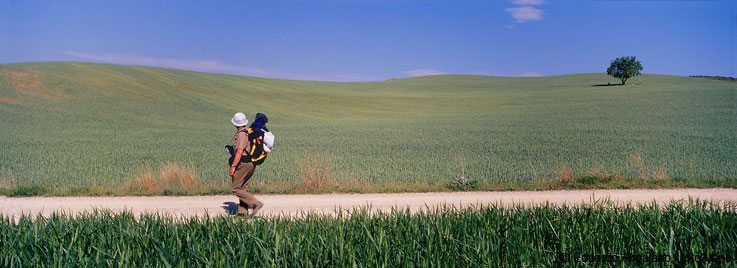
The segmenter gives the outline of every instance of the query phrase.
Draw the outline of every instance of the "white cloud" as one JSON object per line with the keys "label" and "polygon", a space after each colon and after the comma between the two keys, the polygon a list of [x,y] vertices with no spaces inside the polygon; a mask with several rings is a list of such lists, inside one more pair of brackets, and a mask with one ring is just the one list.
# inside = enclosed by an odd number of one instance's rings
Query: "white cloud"
{"label": "white cloud", "polygon": [[127,65],[138,65],[167,68],[222,73],[272,78],[299,80],[328,81],[344,82],[349,81],[377,81],[382,80],[371,77],[351,75],[336,74],[324,76],[314,76],[294,74],[282,71],[266,69],[254,67],[248,67],[226,64],[216,60],[195,60],[173,59],[163,59],[147,57],[134,54],[94,54],[70,51],[68,51],[63,54],[90,60]]}
{"label": "white cloud", "polygon": [[444,72],[434,69],[415,69],[417,70],[412,70],[401,72],[404,74],[406,74],[413,77],[418,76],[438,75],[446,74],[448,73]]}
{"label": "white cloud", "polygon": [[519,23],[524,23],[528,21],[539,21],[543,19],[543,11],[534,7],[530,6],[524,6],[520,7],[508,8],[504,10],[509,13]]}
{"label": "white cloud", "polygon": [[521,77],[539,77],[543,75],[537,72],[527,72],[519,75]]}
{"label": "white cloud", "polygon": [[518,5],[537,5],[541,4],[545,2],[545,0],[513,0],[512,3]]}

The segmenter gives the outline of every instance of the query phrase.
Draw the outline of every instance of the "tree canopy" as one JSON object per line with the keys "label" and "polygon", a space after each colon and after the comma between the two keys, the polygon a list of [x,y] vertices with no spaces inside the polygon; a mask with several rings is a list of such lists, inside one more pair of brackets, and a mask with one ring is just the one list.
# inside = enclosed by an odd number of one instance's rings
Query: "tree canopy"
{"label": "tree canopy", "polygon": [[607,70],[607,74],[617,78],[621,79],[623,86],[628,78],[632,77],[637,76],[641,74],[640,72],[643,68],[640,62],[636,60],[636,56],[626,56],[624,57],[620,57],[611,62],[610,66]]}

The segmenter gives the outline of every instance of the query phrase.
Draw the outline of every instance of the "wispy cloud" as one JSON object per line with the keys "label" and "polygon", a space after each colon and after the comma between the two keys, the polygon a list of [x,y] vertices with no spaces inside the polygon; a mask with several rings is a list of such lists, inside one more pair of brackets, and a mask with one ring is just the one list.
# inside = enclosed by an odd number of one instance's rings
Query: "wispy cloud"
{"label": "wispy cloud", "polygon": [[517,23],[524,23],[528,21],[539,21],[543,19],[543,11],[534,7],[530,6],[524,6],[520,7],[508,8],[504,10],[509,13],[515,20],[516,18]]}
{"label": "wispy cloud", "polygon": [[[517,23],[521,24],[530,21],[539,21],[543,19],[544,15],[544,11],[540,9],[533,7],[535,5],[539,5],[545,3],[545,0],[512,0],[512,4],[518,5],[517,7],[507,8],[504,10],[507,12],[515,19]],[[505,25],[505,28],[510,29],[514,29],[516,26],[516,24],[512,24],[510,25]]]}
{"label": "wispy cloud", "polygon": [[545,2],[545,0],[513,0],[512,3],[516,5],[537,5],[541,4]]}
{"label": "wispy cloud", "polygon": [[543,75],[537,72],[527,72],[519,75],[521,77],[539,77]]}
{"label": "wispy cloud", "polygon": [[140,65],[180,69],[203,71],[229,73],[258,76],[274,76],[287,75],[287,73],[271,71],[259,68],[245,67],[227,64],[214,60],[193,60],[171,59],[161,59],[142,56],[135,54],[94,54],[70,51],[64,53],[68,55],[90,60],[128,65]]}
{"label": "wispy cloud", "polygon": [[402,73],[413,77],[418,76],[440,75],[445,74],[449,74],[435,69],[414,69],[416,70],[411,70],[402,72]]}
{"label": "wispy cloud", "polygon": [[227,64],[217,60],[197,60],[175,59],[164,59],[141,56],[136,54],[95,54],[71,51],[64,52],[64,54],[89,60],[126,65],[138,65],[208,72],[224,73],[260,77],[299,80],[332,81],[340,82],[353,81],[375,81],[380,80],[365,76],[336,74],[323,76],[316,76],[302,75],[276,70],[253,67],[249,67]]}

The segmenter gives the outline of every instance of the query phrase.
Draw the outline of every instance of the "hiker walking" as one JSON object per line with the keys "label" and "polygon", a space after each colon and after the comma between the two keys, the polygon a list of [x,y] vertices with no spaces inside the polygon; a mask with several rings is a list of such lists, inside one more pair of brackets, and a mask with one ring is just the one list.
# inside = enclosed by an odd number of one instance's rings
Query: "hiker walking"
{"label": "hiker walking", "polygon": [[247,192],[249,181],[255,170],[255,166],[252,161],[250,153],[256,145],[252,144],[248,137],[246,126],[249,122],[244,114],[239,112],[235,114],[231,121],[238,131],[235,137],[235,143],[233,148],[235,152],[233,160],[230,167],[229,174],[232,179],[232,191],[239,199],[239,206],[237,211],[237,215],[244,216],[248,213],[248,209],[252,209],[250,215],[253,216],[265,205],[257,199],[253,194]]}

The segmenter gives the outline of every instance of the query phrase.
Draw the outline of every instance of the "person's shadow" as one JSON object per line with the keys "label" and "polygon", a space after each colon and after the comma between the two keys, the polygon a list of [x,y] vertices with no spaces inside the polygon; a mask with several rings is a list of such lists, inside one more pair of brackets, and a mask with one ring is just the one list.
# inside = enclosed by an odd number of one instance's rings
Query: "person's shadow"
{"label": "person's shadow", "polygon": [[239,205],[238,203],[230,202],[224,202],[222,208],[230,215],[236,215]]}

